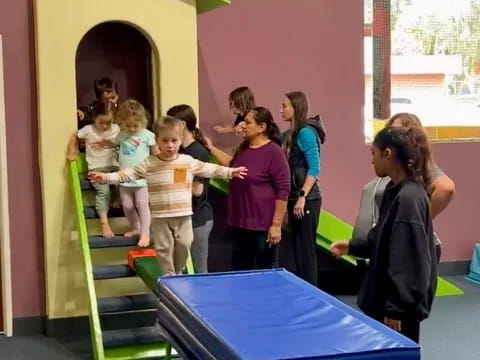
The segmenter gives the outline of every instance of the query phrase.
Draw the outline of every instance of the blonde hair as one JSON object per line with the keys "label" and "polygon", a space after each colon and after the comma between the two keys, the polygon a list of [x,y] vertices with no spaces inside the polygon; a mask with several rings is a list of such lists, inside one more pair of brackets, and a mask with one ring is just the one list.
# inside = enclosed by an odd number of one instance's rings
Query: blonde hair
{"label": "blonde hair", "polygon": [[406,113],[398,113],[392,116],[388,121],[386,125],[386,127],[391,127],[396,120],[399,120],[403,128],[411,128],[424,130],[423,126],[419,118],[414,114],[404,112]]}
{"label": "blonde hair", "polygon": [[155,122],[153,126],[153,130],[157,138],[162,132],[163,134],[165,131],[178,130],[180,134],[180,136],[185,126],[185,123],[181,120],[177,118],[170,116],[163,116],[158,119]]}
{"label": "blonde hair", "polygon": [[133,99],[129,99],[120,105],[116,114],[116,121],[120,126],[127,120],[132,118],[142,123],[143,127],[147,127],[148,123],[148,117],[147,112],[144,107],[141,103]]}

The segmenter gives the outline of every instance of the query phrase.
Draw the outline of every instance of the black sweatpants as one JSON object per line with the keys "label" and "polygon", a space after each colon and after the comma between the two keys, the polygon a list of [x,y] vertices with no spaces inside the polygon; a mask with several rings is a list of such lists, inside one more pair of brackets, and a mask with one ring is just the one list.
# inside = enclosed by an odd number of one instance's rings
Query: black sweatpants
{"label": "black sweatpants", "polygon": [[276,246],[269,248],[269,244],[267,243],[268,233],[267,231],[256,231],[239,228],[234,228],[233,230],[234,244],[232,256],[232,271],[262,269],[270,269],[278,267],[278,258],[279,260],[278,246]]}
{"label": "black sweatpants", "polygon": [[318,279],[317,273],[316,236],[316,232],[319,220],[320,211],[322,202],[321,198],[313,200],[307,200],[304,209],[304,215],[300,220],[295,217],[293,212],[296,201],[290,201],[288,204],[288,214],[294,255],[294,259],[296,267],[296,275],[313,285],[317,286]]}
{"label": "black sweatpants", "polygon": [[415,319],[404,319],[403,321],[402,319],[401,329],[400,333],[409,338],[413,341],[417,343],[419,343],[420,331],[420,321],[419,321]]}
{"label": "black sweatpants", "polygon": [[440,244],[437,244],[435,247],[436,250],[437,264],[441,263],[440,262],[442,253],[442,249]]}

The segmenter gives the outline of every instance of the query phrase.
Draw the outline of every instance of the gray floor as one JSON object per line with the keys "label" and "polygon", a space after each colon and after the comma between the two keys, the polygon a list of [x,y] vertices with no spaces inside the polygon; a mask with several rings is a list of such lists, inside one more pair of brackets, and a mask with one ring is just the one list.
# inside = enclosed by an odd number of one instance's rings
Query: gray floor
{"label": "gray floor", "polygon": [[[456,296],[440,297],[435,299],[434,306],[429,318],[422,323],[421,332],[422,360],[475,360],[480,359],[480,286],[472,284],[464,279],[464,276],[445,277],[454,283],[465,291],[465,295],[461,296]],[[356,298],[352,296],[339,298],[347,304],[355,306]]]}
{"label": "gray floor", "polygon": [[[465,291],[465,295],[461,296],[436,298],[431,317],[423,323],[421,336],[422,354],[422,360],[475,360],[480,359],[480,287],[465,281],[462,276],[446,278],[457,284]],[[0,360],[66,360],[89,359],[89,338],[83,338],[55,339],[39,336],[37,337],[26,337],[0,338]],[[355,297],[341,297],[341,300],[349,304],[355,304]]]}

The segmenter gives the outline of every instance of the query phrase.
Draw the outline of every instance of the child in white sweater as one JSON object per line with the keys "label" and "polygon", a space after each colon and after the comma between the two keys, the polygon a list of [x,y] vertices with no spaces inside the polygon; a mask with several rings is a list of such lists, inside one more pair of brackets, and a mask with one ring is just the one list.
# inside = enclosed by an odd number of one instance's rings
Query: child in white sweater
{"label": "child in white sweater", "polygon": [[152,216],[152,230],[154,241],[154,245],[162,274],[168,275],[181,273],[184,269],[193,237],[191,217],[192,213],[192,183],[194,177],[215,177],[227,179],[234,177],[243,178],[247,172],[245,167],[229,168],[202,162],[184,154],[179,154],[179,148],[182,142],[184,124],[181,120],[171,117],[162,117],[155,123],[154,130],[160,153],[155,156],[151,156],[138,166],[115,173],[108,174],[95,172],[90,173],[89,177],[95,182],[112,184],[125,182],[143,178],[147,180]]}

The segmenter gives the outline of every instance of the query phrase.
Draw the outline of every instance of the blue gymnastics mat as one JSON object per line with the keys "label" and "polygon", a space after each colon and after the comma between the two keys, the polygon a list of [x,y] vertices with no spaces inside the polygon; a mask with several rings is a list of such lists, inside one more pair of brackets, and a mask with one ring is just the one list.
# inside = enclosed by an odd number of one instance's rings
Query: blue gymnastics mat
{"label": "blue gymnastics mat", "polygon": [[346,305],[333,297],[319,290],[285,270],[239,272],[163,277],[159,278],[157,286],[159,297],[159,324],[168,334],[175,347],[189,359],[248,360],[284,360],[303,359],[314,360],[325,359],[348,360],[420,360],[420,347],[405,337]]}

